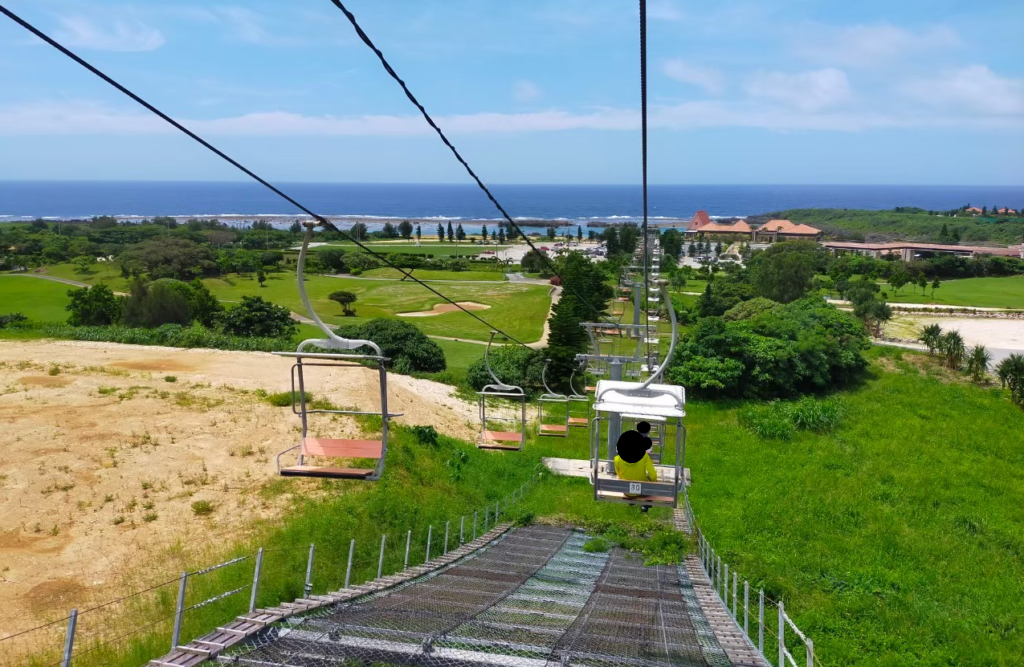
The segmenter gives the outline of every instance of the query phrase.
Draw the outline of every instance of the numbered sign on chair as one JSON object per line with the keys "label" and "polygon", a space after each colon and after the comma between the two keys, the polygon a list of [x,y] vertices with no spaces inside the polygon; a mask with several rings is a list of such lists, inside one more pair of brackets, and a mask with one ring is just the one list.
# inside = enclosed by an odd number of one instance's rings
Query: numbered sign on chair
{"label": "numbered sign on chair", "polygon": [[641,494],[642,485],[639,483],[629,482],[629,494]]}

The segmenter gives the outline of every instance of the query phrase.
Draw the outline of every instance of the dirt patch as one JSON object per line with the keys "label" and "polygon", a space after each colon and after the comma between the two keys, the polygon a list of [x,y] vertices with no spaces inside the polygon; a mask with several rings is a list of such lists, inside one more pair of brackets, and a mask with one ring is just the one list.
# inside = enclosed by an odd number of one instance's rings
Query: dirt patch
{"label": "dirt patch", "polygon": [[114,367],[142,371],[191,371],[196,369],[180,361],[169,359],[153,359],[151,360],[116,362],[109,365]]}
{"label": "dirt patch", "polygon": [[[398,316],[407,317],[429,317],[459,310],[456,305],[448,303],[436,304],[431,311],[419,311],[402,313],[398,313]],[[492,306],[471,302],[456,302],[465,309],[471,311],[488,309]]]}
{"label": "dirt patch", "polygon": [[18,379],[18,383],[29,386],[52,387],[63,387],[70,384],[72,380],[64,377],[56,376],[24,376]]}
{"label": "dirt patch", "polygon": [[[211,564],[224,554],[211,552],[252,536],[263,522],[276,522],[294,497],[325,492],[316,480],[287,480],[284,494],[260,494],[263,485],[276,478],[274,456],[295,443],[300,421],[288,408],[275,408],[259,398],[255,390],[289,391],[291,360],[262,353],[225,352],[70,341],[1,341],[0,378],[15,371],[46,381],[0,385],[0,637],[62,617],[73,606],[99,603],[176,576],[182,570]],[[433,425],[440,432],[467,440],[473,437],[476,406],[456,398],[453,387],[393,374],[389,379],[389,409],[404,414],[399,423]],[[363,368],[338,369],[318,368],[308,373],[309,390],[337,405],[379,410],[376,371]],[[371,437],[351,421],[323,418],[310,423],[314,435],[337,437]],[[210,517],[196,518],[191,503],[206,499],[217,508]],[[153,370],[173,370],[177,381],[167,382]],[[60,364],[60,376],[44,376],[51,364]],[[349,492],[359,492],[355,483],[343,487]]]}

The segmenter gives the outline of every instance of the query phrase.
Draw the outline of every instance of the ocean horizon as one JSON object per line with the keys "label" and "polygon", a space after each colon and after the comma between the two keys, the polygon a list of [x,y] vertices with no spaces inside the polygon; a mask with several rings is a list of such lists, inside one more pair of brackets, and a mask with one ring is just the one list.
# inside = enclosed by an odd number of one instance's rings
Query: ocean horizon
{"label": "ocean horizon", "polygon": [[[0,222],[34,219],[79,219],[102,215],[125,217],[175,216],[180,217],[276,217],[301,216],[301,212],[258,184],[247,182],[129,181],[0,181]],[[714,217],[743,217],[796,208],[838,208],[883,210],[898,207],[917,207],[929,210],[949,210],[963,205],[1024,208],[1024,186],[820,185],[650,185],[649,190],[649,217],[653,219],[688,219],[701,208]],[[344,218],[497,221],[501,214],[474,184],[284,183],[278,184],[286,193],[320,215]],[[512,217],[540,224],[633,221],[643,215],[640,185],[523,185],[497,184],[488,186]]]}

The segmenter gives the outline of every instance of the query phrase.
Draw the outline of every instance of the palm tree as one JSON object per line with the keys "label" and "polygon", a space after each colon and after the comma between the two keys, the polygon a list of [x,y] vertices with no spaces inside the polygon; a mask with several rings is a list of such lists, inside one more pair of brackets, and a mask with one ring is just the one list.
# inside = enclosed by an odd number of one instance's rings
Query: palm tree
{"label": "palm tree", "polygon": [[976,383],[980,383],[987,372],[992,359],[991,355],[983,345],[977,345],[972,347],[966,359],[966,369]]}
{"label": "palm tree", "polygon": [[941,327],[937,324],[932,324],[922,328],[918,338],[927,347],[930,354],[934,354],[935,351],[943,334]]}
{"label": "palm tree", "polygon": [[964,340],[960,333],[954,329],[943,334],[939,340],[938,349],[943,354],[946,366],[951,369],[958,369],[962,367],[966,351]]}

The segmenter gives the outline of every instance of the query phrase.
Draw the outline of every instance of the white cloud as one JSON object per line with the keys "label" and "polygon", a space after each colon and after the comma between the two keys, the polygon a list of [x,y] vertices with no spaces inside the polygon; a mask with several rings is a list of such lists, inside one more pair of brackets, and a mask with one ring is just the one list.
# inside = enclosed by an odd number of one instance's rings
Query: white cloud
{"label": "white cloud", "polygon": [[793,50],[796,54],[817,62],[852,67],[868,67],[891,64],[895,60],[899,60],[938,49],[948,49],[960,45],[961,39],[958,33],[946,26],[933,26],[916,32],[885,23],[871,25],[857,25],[840,28],[818,24],[810,24],[799,27],[792,37]]}
{"label": "white cloud", "polygon": [[513,95],[516,101],[521,102],[529,102],[534,101],[540,98],[542,94],[541,89],[534,83],[527,80],[521,80],[515,83],[513,90]]}
{"label": "white cloud", "polygon": [[692,64],[679,59],[674,59],[666,62],[663,69],[664,73],[673,80],[701,87],[713,94],[721,94],[725,87],[721,72],[715,69]]}
{"label": "white cloud", "polygon": [[225,6],[216,8],[213,11],[216,17],[228,26],[230,34],[234,39],[247,43],[268,46],[296,46],[302,44],[301,40],[275,33],[266,27],[264,17],[257,13],[247,8],[239,6]]}
{"label": "white cloud", "polygon": [[748,94],[756,98],[774,101],[806,112],[819,111],[848,101],[852,96],[847,76],[843,71],[832,68],[818,70],[795,73],[765,72],[754,75],[748,79],[745,88]]}
{"label": "white cloud", "polygon": [[62,16],[57,18],[61,26],[56,35],[57,39],[69,46],[96,50],[129,52],[150,51],[160,48],[165,42],[163,34],[158,30],[140,21],[134,20],[118,20],[104,27],[90,19],[82,16]]}
{"label": "white cloud", "polygon": [[1024,78],[1014,79],[997,75],[984,65],[975,65],[949,70],[934,78],[913,80],[902,85],[902,91],[912,99],[932,105],[964,110],[983,115],[1024,117]]}

